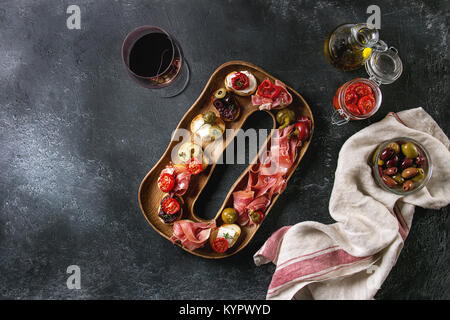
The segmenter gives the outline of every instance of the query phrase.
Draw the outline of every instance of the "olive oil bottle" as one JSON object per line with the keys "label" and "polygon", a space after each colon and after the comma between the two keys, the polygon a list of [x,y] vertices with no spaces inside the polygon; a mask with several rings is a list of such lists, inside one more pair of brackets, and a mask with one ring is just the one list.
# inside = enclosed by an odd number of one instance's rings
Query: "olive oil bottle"
{"label": "olive oil bottle", "polygon": [[327,59],[333,66],[343,71],[351,71],[360,68],[372,54],[373,50],[382,51],[387,51],[387,46],[383,41],[379,40],[379,34],[377,29],[371,28],[363,22],[362,24],[344,24],[337,27],[330,33],[325,41],[324,48],[324,52]]}

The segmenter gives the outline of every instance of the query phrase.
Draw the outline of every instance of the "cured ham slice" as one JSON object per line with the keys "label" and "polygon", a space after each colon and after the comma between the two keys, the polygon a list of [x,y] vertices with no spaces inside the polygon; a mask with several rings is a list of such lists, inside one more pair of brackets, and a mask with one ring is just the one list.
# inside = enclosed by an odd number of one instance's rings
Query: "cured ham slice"
{"label": "cured ham slice", "polygon": [[260,175],[258,178],[258,184],[251,186],[251,190],[253,190],[258,193],[256,193],[256,198],[266,194],[270,198],[275,194],[277,194],[284,190],[286,186],[286,181],[284,177],[280,175],[281,176],[266,176]]}
{"label": "cured ham slice", "polygon": [[262,110],[270,110],[272,107],[273,100],[269,98],[258,96],[260,95],[254,94],[256,95],[252,95],[251,99],[254,106],[259,106],[259,109]]}
{"label": "cured ham slice", "polygon": [[257,191],[256,197],[259,197],[264,194],[274,186],[277,181],[277,178],[272,176],[267,176],[259,175],[258,178],[258,182],[254,185],[249,187]]}
{"label": "cured ham slice", "polygon": [[161,171],[161,175],[166,173],[167,174],[174,175],[175,171],[175,169],[173,165],[169,165]]}
{"label": "cured ham slice", "polygon": [[260,172],[261,175],[270,176],[286,175],[296,159],[298,147],[300,142],[296,137],[289,138],[289,134],[294,130],[294,126],[292,125],[280,130],[275,131],[271,139],[271,145],[270,150],[261,167]]}
{"label": "cured ham slice", "polygon": [[247,205],[253,200],[254,196],[254,192],[252,191],[237,191],[233,193],[234,205],[235,210],[240,214],[244,211]]}
{"label": "cured ham slice", "polygon": [[243,214],[238,216],[237,222],[240,226],[244,226],[248,225],[251,220],[249,216],[248,211],[245,211]]}
{"label": "cured ham slice", "polygon": [[281,92],[277,98],[275,98],[272,104],[272,108],[277,108],[290,105],[291,104],[293,100],[292,96],[288,91],[283,83],[277,80],[275,80],[275,85],[281,87]]}
{"label": "cured ham slice", "polygon": [[263,195],[254,199],[253,201],[248,204],[247,209],[250,210],[256,211],[260,211],[264,212],[269,205],[270,204],[270,200],[268,196],[267,195]]}
{"label": "cured ham slice", "polygon": [[189,186],[191,175],[191,173],[184,167],[175,167],[175,175],[176,183],[172,192],[177,195],[184,195],[187,190]]}
{"label": "cured ham slice", "polygon": [[244,191],[239,191],[233,192],[233,205],[238,214],[238,223],[242,226],[246,225],[248,222],[247,205],[254,200],[254,192],[252,191],[242,190]]}
{"label": "cured ham slice", "polygon": [[189,250],[194,250],[203,246],[210,237],[211,230],[216,227],[214,220],[212,223],[196,223],[190,220],[180,220],[174,222],[173,227],[173,234],[170,240],[174,245],[177,241],[181,242],[182,246]]}
{"label": "cured ham slice", "polygon": [[253,106],[259,106],[259,110],[268,110],[280,108],[283,108],[291,104],[293,100],[292,95],[288,91],[286,87],[281,81],[275,80],[274,85],[280,88],[280,92],[277,97],[273,99],[261,96],[260,97],[257,93],[251,96]]}
{"label": "cured ham slice", "polygon": [[173,194],[181,196],[184,195],[187,190],[189,186],[191,174],[187,169],[187,168],[183,166],[178,166],[170,165],[161,171],[161,174],[167,173],[174,176],[175,178],[175,183],[174,187],[169,194]]}
{"label": "cured ham slice", "polygon": [[290,136],[295,128],[293,124],[283,129],[275,131],[271,138],[269,146],[264,158],[259,160],[261,161],[253,165],[249,169],[247,186],[245,190],[233,192],[234,208],[239,213],[238,222],[241,226],[246,225],[251,226],[255,224],[250,217],[252,211],[257,211],[264,212],[270,204],[273,196],[282,192],[286,187],[286,176],[293,165],[297,156],[298,148],[302,142],[295,136]]}
{"label": "cured ham slice", "polygon": [[279,176],[273,187],[269,190],[268,195],[271,199],[272,195],[281,193],[286,188],[287,184],[285,177]]}

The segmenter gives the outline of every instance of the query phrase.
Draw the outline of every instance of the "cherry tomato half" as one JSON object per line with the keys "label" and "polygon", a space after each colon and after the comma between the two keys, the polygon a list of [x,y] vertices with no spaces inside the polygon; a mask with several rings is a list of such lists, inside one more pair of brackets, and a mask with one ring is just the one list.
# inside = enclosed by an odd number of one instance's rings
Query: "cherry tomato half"
{"label": "cherry tomato half", "polygon": [[224,238],[218,238],[214,240],[212,244],[212,248],[215,252],[220,253],[224,253],[229,247],[228,241]]}
{"label": "cherry tomato half", "polygon": [[354,83],[349,86],[348,87],[346,91],[354,91],[355,87],[361,83],[358,82],[356,83]]}
{"label": "cherry tomato half", "polygon": [[166,192],[170,192],[173,188],[175,184],[175,179],[173,175],[167,173],[163,173],[159,178],[157,182],[159,187],[161,191]]}
{"label": "cherry tomato half", "polygon": [[351,104],[347,105],[348,110],[353,114],[356,115],[361,115],[361,113],[356,104]]}
{"label": "cherry tomato half", "polygon": [[362,97],[361,97],[358,102],[358,108],[361,113],[362,114],[366,114],[370,112],[373,108],[375,105],[375,100],[373,96],[371,95],[367,95]]}
{"label": "cherry tomato half", "polygon": [[200,173],[202,170],[202,163],[198,159],[193,157],[193,158],[190,159],[186,165],[186,167],[188,170],[192,175],[196,175]]}
{"label": "cherry tomato half", "polygon": [[359,96],[362,97],[368,95],[373,94],[373,92],[370,86],[366,84],[362,83],[358,83],[354,88],[355,93]]}
{"label": "cherry tomato half", "polygon": [[356,104],[358,101],[358,95],[353,91],[346,90],[345,97],[345,104],[347,105],[352,104]]}
{"label": "cherry tomato half", "polygon": [[164,200],[163,201],[161,205],[164,212],[169,215],[172,215],[176,213],[180,210],[180,204],[178,200],[174,198],[170,197],[169,197]]}

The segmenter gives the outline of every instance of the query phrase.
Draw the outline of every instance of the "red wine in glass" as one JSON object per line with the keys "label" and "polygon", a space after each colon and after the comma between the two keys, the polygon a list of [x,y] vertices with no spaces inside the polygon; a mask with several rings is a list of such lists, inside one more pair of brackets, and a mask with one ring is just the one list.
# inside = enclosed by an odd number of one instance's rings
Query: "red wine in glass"
{"label": "red wine in glass", "polygon": [[141,85],[148,88],[155,89],[164,97],[172,97],[182,92],[185,88],[189,80],[189,68],[186,61],[183,57],[181,49],[179,45],[175,39],[161,28],[150,26],[142,26],[129,33],[125,39],[122,49],[122,58],[129,74]]}

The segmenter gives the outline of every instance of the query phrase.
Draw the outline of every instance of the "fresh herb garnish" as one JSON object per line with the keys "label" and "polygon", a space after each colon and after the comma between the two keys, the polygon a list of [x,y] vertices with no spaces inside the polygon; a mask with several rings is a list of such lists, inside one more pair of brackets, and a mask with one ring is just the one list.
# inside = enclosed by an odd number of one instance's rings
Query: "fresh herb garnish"
{"label": "fresh herb garnish", "polygon": [[225,233],[224,236],[225,239],[233,239],[233,237],[232,237],[227,233]]}

